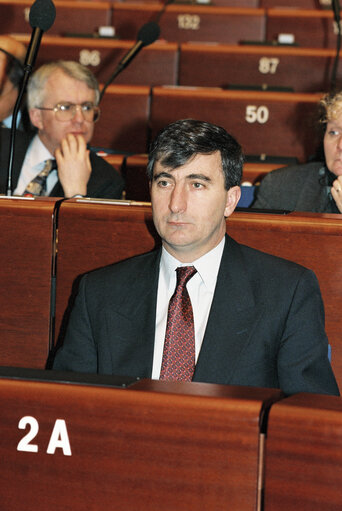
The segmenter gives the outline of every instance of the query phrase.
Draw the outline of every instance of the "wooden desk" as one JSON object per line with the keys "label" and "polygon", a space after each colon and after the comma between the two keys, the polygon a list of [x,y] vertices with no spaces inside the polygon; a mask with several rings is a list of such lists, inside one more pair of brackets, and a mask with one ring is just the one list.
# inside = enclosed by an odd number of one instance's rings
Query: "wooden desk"
{"label": "wooden desk", "polygon": [[[261,9],[246,8],[188,5],[169,5],[160,20],[161,33],[160,38],[173,42],[200,41],[220,42],[230,44],[236,44],[243,40],[263,41],[265,37],[265,10]],[[148,21],[156,19],[161,8],[159,4],[149,4],[114,2],[112,24],[115,28],[119,37],[125,39],[135,39],[141,26]]]}
{"label": "wooden desk", "polygon": [[[65,35],[68,33],[73,33],[92,34],[97,32],[99,27],[109,25],[111,21],[111,3],[99,1],[94,2],[82,1],[55,0],[54,4],[56,8],[56,18],[48,33],[53,34]],[[1,33],[27,33],[31,34],[32,29],[29,23],[29,15],[30,9],[33,3],[31,0],[0,0],[0,29]]]}
{"label": "wooden desk", "polygon": [[341,508],[342,496],[342,400],[338,397],[304,394],[299,394],[275,404],[270,411],[266,445],[265,496],[264,511],[286,511],[296,509],[303,511],[335,511]]}
{"label": "wooden desk", "polygon": [[[213,87],[223,87],[252,86],[261,88],[280,87],[287,87],[296,92],[325,92],[329,90],[331,73],[336,50],[331,49],[262,46],[256,45],[211,45],[202,43],[183,43],[180,47],[179,78],[179,85]],[[338,85],[342,85],[342,72],[340,68],[337,78]]]}
{"label": "wooden desk", "polygon": [[148,137],[148,122],[150,107],[150,87],[146,86],[130,85],[111,85],[107,89],[101,102],[101,115],[100,119],[96,125],[94,135],[92,139],[92,145],[96,147],[110,148],[122,152],[126,151],[136,153],[147,151]]}
{"label": "wooden desk", "polygon": [[[94,73],[100,83],[104,83],[110,77],[120,60],[134,45],[136,41],[121,41],[116,39],[80,38],[65,37],[44,35],[42,40],[37,58],[37,67],[52,60],[70,60],[77,61],[86,66]],[[115,80],[114,84],[153,85],[176,84],[178,75],[178,45],[174,43],[168,43],[157,40],[154,44],[142,49],[138,56],[129,65]],[[16,35],[16,39],[28,45],[30,37],[26,35]]]}
{"label": "wooden desk", "polygon": [[0,260],[1,287],[0,300],[0,364],[21,367],[44,368],[52,340],[53,324],[51,299],[55,275],[55,250],[54,227],[57,199],[48,198],[32,199],[17,199],[0,196],[0,225],[1,237]]}
{"label": "wooden desk", "polygon": [[[255,511],[260,509],[260,493],[258,487],[262,465],[263,443],[260,426],[264,426],[265,411],[282,396],[278,390],[235,387],[193,383],[170,383],[144,380],[125,389],[105,386],[68,384],[24,379],[0,378],[1,433],[0,458],[6,460],[0,474],[0,501],[5,511],[32,511],[38,509],[64,511],[72,501],[72,511],[109,509],[113,511],[161,511],[189,511],[212,510]],[[30,440],[25,436],[30,428],[34,437]],[[27,425],[25,431],[18,428],[18,423]],[[39,431],[34,431],[34,426],[39,426]]]}
{"label": "wooden desk", "polygon": [[152,93],[151,116],[150,121],[152,138],[161,129],[169,123],[179,119],[190,118],[205,120],[224,127],[231,134],[237,138],[243,149],[245,154],[251,155],[288,156],[296,157],[300,161],[304,161],[312,154],[317,134],[317,104],[323,94],[300,94],[272,92],[231,91],[210,88],[154,87]]}
{"label": "wooden desk", "polygon": [[293,34],[295,39],[295,43],[301,47],[314,48],[336,48],[336,35],[334,27],[334,19],[332,10],[296,9],[267,9],[267,14],[266,39],[269,41],[277,41],[279,34]]}
{"label": "wooden desk", "polygon": [[287,8],[308,9],[328,9],[331,5],[331,0],[260,0],[260,7],[267,8]]}

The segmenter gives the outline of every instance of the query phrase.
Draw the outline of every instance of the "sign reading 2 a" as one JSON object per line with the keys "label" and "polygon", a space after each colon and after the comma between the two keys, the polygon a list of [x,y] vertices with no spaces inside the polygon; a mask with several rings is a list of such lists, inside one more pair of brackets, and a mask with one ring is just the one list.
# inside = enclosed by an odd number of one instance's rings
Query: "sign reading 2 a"
{"label": "sign reading 2 a", "polygon": [[[64,455],[71,456],[71,450],[69,438],[65,421],[64,419],[57,419],[54,425],[46,452],[48,454],[54,454],[57,449],[62,449]],[[18,428],[24,430],[28,428],[28,431],[25,435],[19,442],[17,446],[17,451],[32,452],[37,453],[39,449],[38,444],[32,442],[37,436],[39,429],[38,420],[31,416],[25,416],[20,419],[18,426]]]}

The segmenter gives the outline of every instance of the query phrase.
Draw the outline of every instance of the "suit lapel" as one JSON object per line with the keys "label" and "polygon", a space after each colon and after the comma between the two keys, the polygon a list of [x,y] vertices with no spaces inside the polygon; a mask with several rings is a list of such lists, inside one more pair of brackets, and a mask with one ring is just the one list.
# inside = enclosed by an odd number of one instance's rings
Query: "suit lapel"
{"label": "suit lapel", "polygon": [[120,333],[122,337],[119,348],[120,353],[123,357],[125,368],[129,372],[126,374],[137,374],[143,377],[151,377],[152,369],[154,344],[156,309],[157,293],[159,274],[160,250],[151,253],[150,257],[145,259],[138,271],[131,272],[127,277],[124,291],[121,296],[121,303],[118,312],[122,317],[129,318],[129,324],[123,325],[120,329]]}
{"label": "suit lapel", "polygon": [[256,308],[251,286],[241,254],[239,245],[232,238],[226,237],[226,243],[222,258],[212,304],[204,337],[193,380],[229,384],[241,354],[250,337],[255,322]]}

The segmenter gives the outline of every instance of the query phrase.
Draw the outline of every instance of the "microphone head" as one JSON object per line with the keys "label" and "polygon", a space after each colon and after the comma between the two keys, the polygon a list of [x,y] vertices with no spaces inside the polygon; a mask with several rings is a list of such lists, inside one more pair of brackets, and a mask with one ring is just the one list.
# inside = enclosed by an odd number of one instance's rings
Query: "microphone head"
{"label": "microphone head", "polygon": [[56,11],[55,6],[51,0],[36,0],[31,7],[29,15],[29,22],[32,28],[38,28],[43,31],[47,31],[53,24],[55,20],[56,15]]}
{"label": "microphone head", "polygon": [[141,41],[143,46],[147,46],[151,44],[156,41],[160,34],[160,28],[159,26],[156,22],[152,21],[143,25],[138,32],[137,41]]}

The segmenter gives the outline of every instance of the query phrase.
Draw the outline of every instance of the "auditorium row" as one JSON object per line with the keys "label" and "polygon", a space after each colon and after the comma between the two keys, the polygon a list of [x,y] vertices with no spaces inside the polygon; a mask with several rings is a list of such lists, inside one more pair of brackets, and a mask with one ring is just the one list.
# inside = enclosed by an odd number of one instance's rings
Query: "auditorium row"
{"label": "auditorium row", "polygon": [[[75,292],[80,275],[97,268],[152,249],[159,241],[153,227],[150,204],[137,202],[87,199],[59,200],[55,198],[22,198],[0,197],[0,226],[2,234],[2,243],[0,251],[0,269],[3,292],[0,296],[0,364],[19,367],[44,368],[50,351],[58,340],[58,333],[65,327],[69,299]],[[326,311],[326,328],[332,351],[332,364],[337,380],[342,388],[342,340],[339,325],[339,319],[342,302],[342,280],[339,275],[338,255],[342,249],[342,225],[338,215],[293,213],[287,214],[272,214],[237,211],[227,220],[227,232],[238,241],[270,253],[290,259],[314,270],[319,280]]]}
{"label": "auditorium row", "polygon": [[[115,84],[160,86],[167,85],[231,88],[304,92],[322,92],[330,90],[330,82],[335,54],[335,49],[303,48],[292,46],[240,45],[197,43],[188,42],[184,43],[157,41],[142,50],[132,62],[115,78]],[[75,60],[90,68],[100,83],[106,83],[121,59],[134,46],[134,41],[121,40],[115,39],[53,36],[48,33],[43,37],[37,59],[37,67],[52,60]],[[15,35],[16,39],[28,46],[30,35]],[[337,83],[342,84],[342,69],[337,73]]]}
{"label": "auditorium row", "polygon": [[113,85],[108,87],[101,103],[101,117],[95,128],[92,146],[108,148],[117,152],[140,153],[148,153],[149,141],[166,125],[178,119],[192,118],[211,122],[222,126],[240,142],[246,155],[255,156],[258,161],[261,156],[295,158],[299,161],[305,161],[314,153],[319,140],[318,122],[318,101],[323,95],[319,93],[299,93],[222,90],[213,88],[163,87]]}
{"label": "auditorium row", "polygon": [[[82,34],[91,37],[99,34],[99,28],[105,26],[115,27],[115,37],[121,39],[134,40],[143,24],[152,20],[159,19],[161,38],[171,42],[204,41],[208,42],[234,44],[250,42],[259,43],[266,41],[273,43],[290,43],[303,47],[336,48],[336,25],[332,9],[278,8],[229,7],[220,2],[212,5],[200,5],[178,4],[168,5],[160,17],[162,4],[157,2],[118,2],[55,0],[57,14],[55,22],[49,30],[50,35],[75,36]],[[32,2],[28,0],[0,0],[0,32],[5,33],[31,33],[31,28],[28,22],[29,10]]]}

